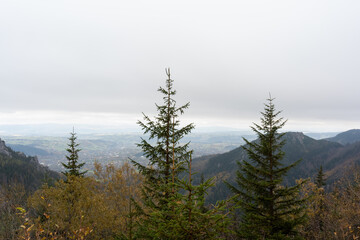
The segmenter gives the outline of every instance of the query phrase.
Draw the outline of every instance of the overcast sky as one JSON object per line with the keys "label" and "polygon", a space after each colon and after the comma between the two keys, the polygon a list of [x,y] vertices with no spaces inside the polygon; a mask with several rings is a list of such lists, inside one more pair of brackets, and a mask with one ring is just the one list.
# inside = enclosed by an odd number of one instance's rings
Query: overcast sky
{"label": "overcast sky", "polygon": [[287,129],[302,131],[336,131],[360,127],[360,1],[303,0],[297,1],[285,0],[281,1],[257,0],[240,1],[184,0],[179,1],[141,0],[124,1],[118,0],[30,0],[1,0],[0,8],[0,124],[21,123],[52,123],[126,125],[135,124],[143,112],[151,116],[155,115],[155,102],[161,103],[161,97],[156,90],[166,82],[165,68],[170,66],[178,93],[177,98],[179,104],[190,101],[191,107],[185,114],[185,121],[193,121],[198,127],[217,126],[247,128],[253,121],[258,122],[259,114],[270,92],[276,99],[275,104],[289,120]]}

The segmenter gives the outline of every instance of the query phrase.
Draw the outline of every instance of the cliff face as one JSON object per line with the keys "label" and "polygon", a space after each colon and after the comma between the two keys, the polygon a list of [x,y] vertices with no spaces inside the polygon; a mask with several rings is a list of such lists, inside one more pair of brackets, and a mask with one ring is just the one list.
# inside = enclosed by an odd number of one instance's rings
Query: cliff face
{"label": "cliff face", "polygon": [[0,154],[3,154],[10,157],[11,155],[11,150],[6,146],[4,141],[0,138]]}

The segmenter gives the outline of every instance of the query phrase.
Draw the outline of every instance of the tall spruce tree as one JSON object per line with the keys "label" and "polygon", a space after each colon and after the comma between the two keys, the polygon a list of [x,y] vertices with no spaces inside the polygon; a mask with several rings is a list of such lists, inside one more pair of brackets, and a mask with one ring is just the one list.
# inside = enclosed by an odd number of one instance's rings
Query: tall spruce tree
{"label": "tall spruce tree", "polygon": [[[142,139],[138,145],[142,150],[149,163],[145,165],[132,161],[133,163],[144,176],[144,182],[142,192],[142,208],[139,203],[137,206],[138,211],[143,217],[141,222],[137,229],[135,238],[148,239],[211,239],[219,235],[219,229],[224,229],[224,217],[221,212],[223,205],[203,213],[204,195],[207,188],[211,186],[211,179],[197,186],[192,185],[191,158],[192,150],[189,150],[189,143],[182,143],[179,141],[195,127],[192,123],[181,127],[179,117],[189,107],[189,103],[177,108],[174,98],[176,92],[173,88],[173,81],[170,77],[170,69],[166,70],[167,78],[165,88],[161,87],[157,90],[163,94],[163,105],[156,105],[158,113],[154,121],[144,114],[144,121],[138,121],[145,134],[149,134],[149,140]],[[179,176],[185,176],[188,172],[188,180]]]}
{"label": "tall spruce tree", "polygon": [[65,168],[65,172],[61,172],[67,177],[72,176],[80,177],[84,175],[87,171],[81,171],[81,168],[86,164],[84,163],[80,163],[78,162],[79,158],[78,153],[82,150],[78,148],[79,144],[75,142],[77,138],[75,131],[74,133],[74,127],[73,130],[70,134],[68,146],[69,147],[65,150],[70,154],[65,156],[68,161],[67,163],[62,163],[63,167]]}
{"label": "tall spruce tree", "polygon": [[293,239],[299,237],[297,230],[297,226],[301,225],[305,220],[304,207],[304,200],[299,198],[300,185],[289,187],[282,185],[283,179],[287,172],[297,164],[296,162],[288,166],[283,166],[282,161],[285,153],[281,150],[285,143],[282,139],[284,133],[279,133],[279,130],[285,125],[286,121],[281,117],[279,118],[280,111],[276,111],[273,102],[274,99],[270,96],[265,105],[264,112],[261,112],[261,124],[254,123],[252,129],[256,134],[259,140],[251,142],[245,139],[246,144],[243,147],[251,161],[245,160],[239,163],[239,168],[236,181],[238,186],[233,186],[229,185],[232,191],[238,196],[236,201],[239,207],[241,214],[241,218],[238,231],[240,239]]}

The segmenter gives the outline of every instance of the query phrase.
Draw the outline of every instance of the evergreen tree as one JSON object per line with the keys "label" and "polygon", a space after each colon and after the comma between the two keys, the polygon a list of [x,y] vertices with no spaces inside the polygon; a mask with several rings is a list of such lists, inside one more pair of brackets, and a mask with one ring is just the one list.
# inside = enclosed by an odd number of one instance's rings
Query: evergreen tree
{"label": "evergreen tree", "polygon": [[297,164],[297,162],[285,167],[281,162],[285,153],[281,150],[285,143],[282,139],[284,133],[279,133],[279,130],[285,125],[286,120],[277,116],[281,113],[276,111],[273,102],[273,98],[270,96],[262,114],[261,120],[261,124],[254,123],[252,129],[258,137],[257,141],[251,142],[245,139],[246,144],[243,147],[247,153],[250,160],[244,160],[238,163],[239,167],[236,181],[238,186],[232,186],[228,184],[233,192],[237,194],[237,203],[241,213],[240,225],[238,231],[240,238],[245,239],[292,239],[298,236],[297,227],[303,223],[305,219],[303,200],[299,198],[300,185],[296,185],[291,187],[282,186],[283,178],[287,172]]}
{"label": "evergreen tree", "polygon": [[318,208],[314,215],[313,220],[315,220],[318,226],[317,225],[319,233],[323,233],[324,229],[324,221],[325,223],[324,217],[326,210],[327,206],[326,205],[326,201],[324,201],[325,195],[324,188],[326,184],[325,174],[323,173],[323,169],[322,165],[321,165],[318,171],[318,173],[315,180],[315,183],[318,189],[319,200],[318,203]]}
{"label": "evergreen tree", "polygon": [[[180,127],[179,116],[189,107],[189,103],[179,107],[176,106],[176,102],[173,97],[177,93],[173,88],[173,81],[170,77],[170,70],[167,68],[166,73],[168,77],[166,81],[166,88],[161,87],[157,90],[163,94],[164,105],[156,105],[158,113],[154,121],[144,114],[144,121],[138,121],[145,134],[149,134],[149,140],[142,139],[138,145],[142,150],[149,163],[145,165],[132,161],[144,178],[142,193],[143,208],[137,205],[138,212],[142,215],[143,219],[138,227],[136,238],[149,239],[210,239],[211,231],[214,236],[220,233],[216,232],[217,228],[222,226],[223,215],[220,214],[220,206],[206,213],[202,213],[203,200],[204,193],[211,184],[209,180],[198,186],[193,185],[191,179],[191,156],[192,152],[189,148],[189,143],[180,143],[180,140],[194,128],[193,123]],[[201,224],[195,220],[202,216],[206,223]],[[189,180],[179,178],[188,172]],[[205,228],[204,224],[209,224]],[[213,230],[210,226],[214,226]]]}
{"label": "evergreen tree", "polygon": [[213,179],[204,180],[203,175],[199,185],[193,185],[192,178],[194,174],[191,170],[192,159],[190,156],[190,160],[188,163],[188,167],[187,171],[188,175],[188,179],[180,180],[180,185],[182,189],[186,190],[187,193],[183,195],[182,205],[178,205],[182,211],[181,212],[177,219],[180,231],[179,237],[178,239],[218,239],[223,239],[228,231],[227,227],[229,222],[225,212],[227,201],[221,201],[210,209],[205,206],[205,195],[207,191],[213,184]]}
{"label": "evergreen tree", "polygon": [[323,173],[323,169],[322,165],[321,165],[318,171],[318,173],[315,180],[315,184],[316,184],[318,188],[324,187],[326,184],[325,174]]}
{"label": "evergreen tree", "polygon": [[70,138],[68,138],[70,142],[68,144],[68,148],[65,150],[70,154],[66,156],[66,157],[68,161],[67,163],[62,163],[63,167],[65,168],[65,172],[61,172],[66,176],[78,176],[80,177],[84,175],[87,171],[81,171],[81,168],[86,164],[84,163],[79,163],[78,160],[78,153],[82,150],[78,148],[79,144],[75,142],[77,138],[73,128],[73,132],[70,133]]}

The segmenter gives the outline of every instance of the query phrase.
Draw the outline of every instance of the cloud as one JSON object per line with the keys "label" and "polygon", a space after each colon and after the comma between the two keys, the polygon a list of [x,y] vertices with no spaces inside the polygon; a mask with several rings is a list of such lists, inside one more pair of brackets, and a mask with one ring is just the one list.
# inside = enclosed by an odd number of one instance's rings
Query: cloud
{"label": "cloud", "polygon": [[360,3],[356,1],[279,1],[153,1],[59,1],[55,2],[36,0],[32,1],[1,1],[0,6],[0,80],[0,111],[45,113],[68,112],[83,114],[121,114],[135,116],[142,112],[155,114],[154,102],[161,102],[161,96],[155,91],[165,80],[164,68],[171,66],[179,103],[191,102],[188,118],[203,119],[212,123],[257,119],[269,92],[277,98],[276,103],[287,118],[306,122],[329,121],[356,121],[360,116],[358,96],[360,52],[359,44],[360,34],[358,28]]}

